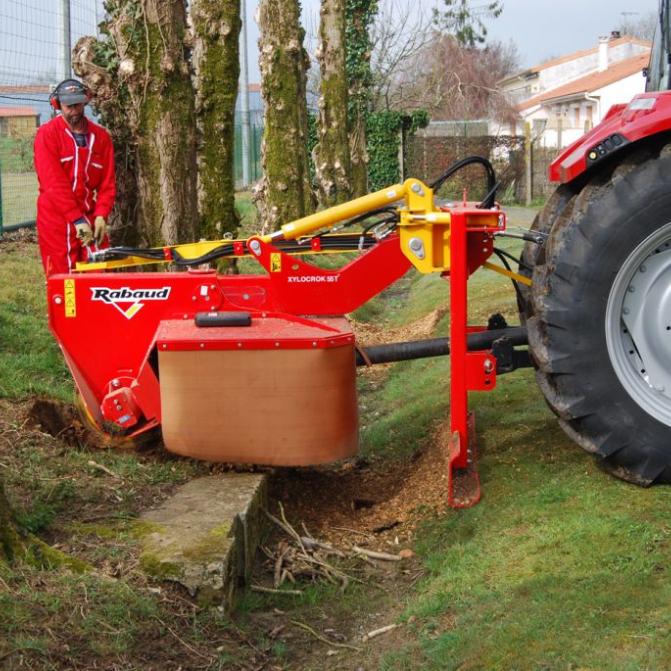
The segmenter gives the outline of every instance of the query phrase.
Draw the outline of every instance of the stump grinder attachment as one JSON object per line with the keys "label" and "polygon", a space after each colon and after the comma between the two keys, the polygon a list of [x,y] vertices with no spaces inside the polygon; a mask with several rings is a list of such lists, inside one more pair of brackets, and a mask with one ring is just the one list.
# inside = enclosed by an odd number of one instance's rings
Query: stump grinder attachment
{"label": "stump grinder attachment", "polygon": [[[505,232],[506,216],[493,201],[496,184],[489,162],[476,156],[459,163],[479,163],[487,167],[489,194],[483,203],[435,204],[434,193],[441,181],[428,186],[415,178],[287,224],[271,235],[150,249],[111,248],[97,253],[91,263],[79,264],[75,273],[48,277],[49,324],[63,351],[90,420],[104,432],[136,437],[160,426],[168,451],[208,461],[285,466],[315,465],[353,456],[358,448],[356,365],[450,353],[450,430],[444,442],[449,455],[449,504],[455,506],[473,505],[480,497],[475,461],[474,417],[468,412],[468,391],[492,391],[498,374],[529,363],[514,346],[526,343],[524,328],[507,328],[504,322],[472,327],[467,320],[467,278],[481,266],[491,267],[494,237]],[[345,316],[400,278],[412,266],[422,273],[441,273],[450,284],[450,337],[367,348],[357,342]],[[220,259],[250,257],[260,266],[261,274],[219,274],[208,265]],[[301,259],[301,255],[347,252],[357,253],[353,260],[338,270],[325,269]],[[135,265],[168,263],[184,272],[117,272]],[[353,233],[328,232],[336,225],[364,225]],[[519,280],[528,281],[498,266],[492,267]],[[105,343],[105,347],[91,347],[89,343]]]}

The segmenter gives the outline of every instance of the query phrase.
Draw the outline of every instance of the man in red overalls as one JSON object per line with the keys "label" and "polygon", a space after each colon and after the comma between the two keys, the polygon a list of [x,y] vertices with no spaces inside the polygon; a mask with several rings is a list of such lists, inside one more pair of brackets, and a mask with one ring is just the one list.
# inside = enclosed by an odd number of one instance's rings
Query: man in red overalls
{"label": "man in red overalls", "polygon": [[34,145],[34,161],[39,183],[39,194],[37,202],[37,231],[42,260],[46,274],[71,272],[77,262],[88,259],[88,250],[108,246],[107,220],[115,199],[115,175],[113,146],[109,133],[84,115],[84,108],[90,98],[90,92],[81,82],[67,78],[56,87],[50,97],[50,104],[62,113],[38,129]]}

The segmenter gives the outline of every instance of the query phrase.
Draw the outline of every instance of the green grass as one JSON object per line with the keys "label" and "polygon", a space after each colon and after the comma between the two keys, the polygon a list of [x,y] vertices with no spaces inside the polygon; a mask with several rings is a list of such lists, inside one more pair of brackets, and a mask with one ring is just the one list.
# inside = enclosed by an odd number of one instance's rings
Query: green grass
{"label": "green grass", "polygon": [[46,310],[46,288],[43,270],[37,255],[36,246],[17,243],[9,245],[0,253],[0,367],[2,371],[0,378],[0,397],[18,399],[36,395],[72,401],[73,385],[57,344],[47,329]]}
{"label": "green grass", "polygon": [[[405,600],[404,617],[417,642],[386,652],[380,667],[383,671],[506,670],[612,669],[617,671],[667,668],[671,644],[671,584],[667,576],[671,559],[671,490],[662,487],[644,490],[611,478],[599,469],[594,460],[566,437],[545,405],[530,369],[499,377],[493,393],[471,393],[470,401],[477,417],[483,501],[473,509],[450,512],[425,521],[418,532],[416,548],[423,560],[428,575]],[[363,454],[383,458],[407,456],[429,437],[448,410],[449,364],[444,360],[422,360],[393,365],[384,384],[364,381],[360,388],[364,409]],[[491,312],[502,311],[511,324],[517,323],[514,296],[506,279],[481,269],[469,281],[471,323],[483,323]],[[447,285],[436,277],[407,278],[407,301],[393,299],[386,319],[393,324],[404,323],[449,300]],[[496,245],[517,254],[519,242],[503,241]],[[447,317],[437,326],[437,335],[447,332]]]}
{"label": "green grass", "polygon": [[21,172],[3,172],[1,176],[1,201],[3,226],[10,226],[29,221],[34,221],[36,216],[36,203],[38,186],[36,176],[33,171]]}
{"label": "green grass", "polygon": [[36,212],[37,180],[33,167],[33,138],[19,139],[4,137],[0,139],[0,215],[4,226],[10,226],[28,221],[34,221]]}
{"label": "green grass", "polygon": [[33,137],[23,138],[0,137],[0,169],[4,172],[30,172],[33,168]]}
{"label": "green grass", "polygon": [[480,463],[484,497],[479,506],[426,522],[419,535],[418,548],[429,574],[407,604],[405,616],[413,620],[418,642],[407,650],[389,655],[384,669],[663,669],[671,647],[668,568],[671,557],[671,529],[668,525],[671,492],[665,488],[643,490],[615,480],[598,470],[592,460],[570,443],[545,413],[540,399],[532,397],[531,374],[522,372],[501,382],[498,390],[475,403],[485,453]]}
{"label": "green grass", "polygon": [[257,232],[255,228],[257,216],[256,209],[252,201],[252,196],[251,192],[236,192],[235,199],[236,209],[240,217],[240,228],[247,236]]}

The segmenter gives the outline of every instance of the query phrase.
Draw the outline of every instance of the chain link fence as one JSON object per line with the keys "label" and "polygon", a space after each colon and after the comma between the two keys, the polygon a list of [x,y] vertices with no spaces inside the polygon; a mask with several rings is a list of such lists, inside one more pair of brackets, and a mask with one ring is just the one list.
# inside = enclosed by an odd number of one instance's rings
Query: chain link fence
{"label": "chain link fence", "polygon": [[96,35],[98,23],[103,14],[102,0],[1,0],[0,5],[0,232],[34,224],[37,183],[33,168],[33,140],[38,127],[51,118],[51,109],[48,102],[49,94],[55,84],[68,76],[67,57],[69,47],[82,35]]}
{"label": "chain link fence", "polygon": [[[82,35],[97,35],[99,23],[105,16],[102,0],[0,0],[0,232],[35,225],[37,182],[33,166],[33,141],[38,127],[51,119],[53,111],[48,102],[50,92],[58,82],[70,76],[67,55],[71,47]],[[263,131],[263,116],[258,85],[251,85],[250,93],[249,177],[253,183],[261,177],[261,143]],[[243,155],[241,114],[238,112],[235,133],[235,182],[243,189]]]}

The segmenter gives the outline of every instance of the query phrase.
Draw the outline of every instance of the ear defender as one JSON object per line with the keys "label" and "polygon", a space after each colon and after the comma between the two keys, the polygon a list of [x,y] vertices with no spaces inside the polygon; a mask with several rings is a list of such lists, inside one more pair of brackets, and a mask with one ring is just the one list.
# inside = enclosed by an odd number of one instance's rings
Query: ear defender
{"label": "ear defender", "polygon": [[50,94],[49,99],[49,103],[51,107],[55,110],[60,110],[61,107],[59,102],[57,93],[57,89],[56,89]]}
{"label": "ear defender", "polygon": [[73,79],[66,79],[58,84],[49,96],[49,102],[52,108],[56,110],[61,110],[61,95],[65,104],[75,104],[75,102],[83,102],[88,103],[92,97],[92,91],[83,83]]}

